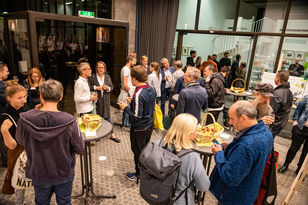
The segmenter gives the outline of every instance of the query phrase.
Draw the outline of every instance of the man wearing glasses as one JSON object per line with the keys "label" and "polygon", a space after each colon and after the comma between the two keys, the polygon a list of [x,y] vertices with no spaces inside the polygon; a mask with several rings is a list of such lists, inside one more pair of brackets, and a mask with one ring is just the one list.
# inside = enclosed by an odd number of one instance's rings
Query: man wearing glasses
{"label": "man wearing glasses", "polygon": [[93,101],[97,101],[97,94],[95,93],[91,94],[90,89],[88,83],[88,79],[91,75],[92,71],[88,62],[83,62],[78,65],[77,70],[78,71],[80,75],[74,86],[74,99],[76,107],[76,111],[80,116],[83,114],[87,114],[91,113],[94,108]]}

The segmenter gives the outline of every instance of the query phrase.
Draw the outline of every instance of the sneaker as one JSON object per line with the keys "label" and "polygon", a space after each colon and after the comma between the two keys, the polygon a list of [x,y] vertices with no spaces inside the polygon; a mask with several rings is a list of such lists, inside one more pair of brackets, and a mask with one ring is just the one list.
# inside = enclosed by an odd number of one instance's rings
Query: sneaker
{"label": "sneaker", "polygon": [[138,177],[137,176],[135,172],[133,173],[128,173],[127,172],[126,177],[128,180],[135,181],[136,182]]}

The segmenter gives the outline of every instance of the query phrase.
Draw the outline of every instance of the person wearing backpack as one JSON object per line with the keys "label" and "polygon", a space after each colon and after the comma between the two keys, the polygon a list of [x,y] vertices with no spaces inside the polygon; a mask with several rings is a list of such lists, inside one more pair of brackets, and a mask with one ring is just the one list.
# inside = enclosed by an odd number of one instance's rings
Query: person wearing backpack
{"label": "person wearing backpack", "polygon": [[[193,145],[192,143],[197,135],[197,125],[198,121],[192,114],[184,113],[175,117],[174,120],[165,137],[147,145],[147,146],[142,152],[140,156],[141,177],[140,178],[140,192],[142,197],[150,204],[156,204],[159,199],[167,198],[164,202],[160,201],[160,204],[189,205],[194,204],[195,190],[194,186],[198,190],[203,192],[209,190],[210,182],[206,173],[200,157],[197,153],[192,150]],[[176,189],[172,189],[166,187],[166,185],[174,184]],[[150,175],[150,181],[148,173],[157,173],[156,176]],[[146,185],[147,181],[151,183],[151,186]],[[176,176],[169,180],[171,175]],[[164,177],[159,175],[166,175]],[[163,170],[159,170],[160,167]]]}

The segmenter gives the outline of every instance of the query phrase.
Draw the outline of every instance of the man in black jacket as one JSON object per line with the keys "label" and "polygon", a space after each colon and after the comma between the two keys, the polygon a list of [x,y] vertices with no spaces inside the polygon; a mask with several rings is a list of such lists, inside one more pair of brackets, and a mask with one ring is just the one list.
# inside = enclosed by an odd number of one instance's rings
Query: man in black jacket
{"label": "man in black jacket", "polygon": [[[225,101],[224,96],[225,98],[225,85],[224,87],[225,81],[224,76],[220,72],[215,74],[216,68],[212,65],[211,64],[204,68],[204,73],[206,77],[205,82],[205,88],[207,92],[208,96],[208,112],[212,114],[215,118],[217,122],[220,112],[223,110]],[[209,124],[213,123],[212,118],[208,117],[207,120],[207,124]]]}
{"label": "man in black jacket", "polygon": [[288,81],[289,77],[289,72],[287,71],[280,70],[276,75],[274,81],[277,86],[274,90],[274,97],[271,97],[270,101],[270,105],[273,109],[275,116],[275,120],[271,127],[272,132],[274,137],[275,137],[275,135],[279,134],[286,124],[288,120],[288,117],[292,107],[293,95],[290,89],[290,85]]}

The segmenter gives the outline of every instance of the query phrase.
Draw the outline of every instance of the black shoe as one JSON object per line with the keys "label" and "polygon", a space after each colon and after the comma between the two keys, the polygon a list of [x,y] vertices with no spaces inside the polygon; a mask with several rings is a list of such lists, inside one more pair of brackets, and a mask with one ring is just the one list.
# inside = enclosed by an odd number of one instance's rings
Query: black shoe
{"label": "black shoe", "polygon": [[117,143],[120,143],[120,139],[119,139],[115,137],[116,138],[110,138],[111,140]]}
{"label": "black shoe", "polygon": [[284,165],[278,169],[278,173],[285,173],[288,169],[288,165]]}

